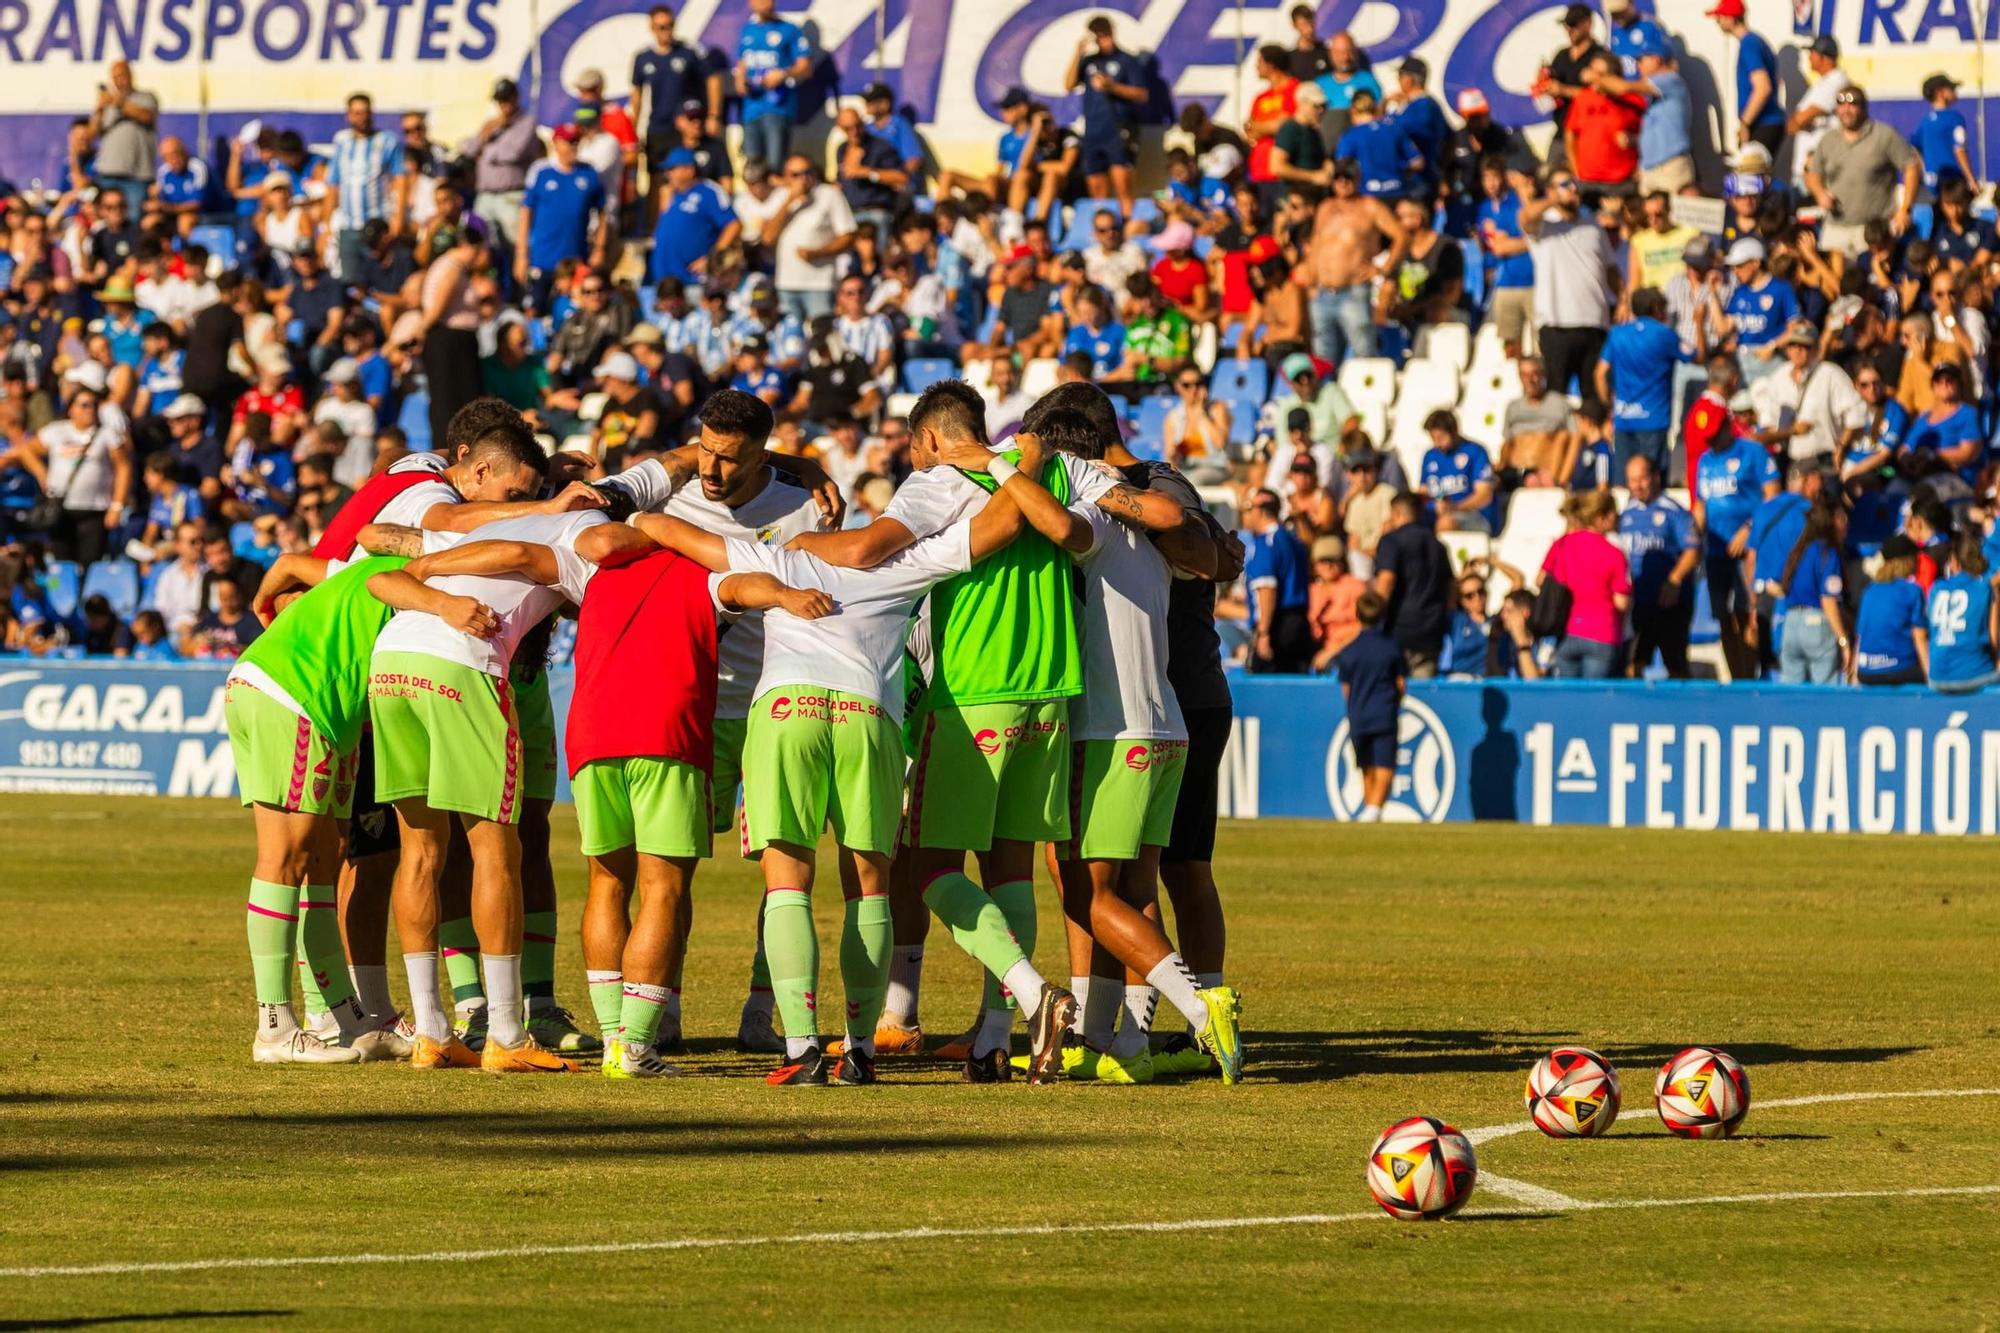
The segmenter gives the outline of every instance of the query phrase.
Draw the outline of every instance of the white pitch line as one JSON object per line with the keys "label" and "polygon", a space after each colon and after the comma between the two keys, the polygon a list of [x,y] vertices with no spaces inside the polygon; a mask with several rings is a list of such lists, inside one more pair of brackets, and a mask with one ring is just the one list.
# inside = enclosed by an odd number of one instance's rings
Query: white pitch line
{"label": "white pitch line", "polygon": [[[1386,1216],[1377,1210],[1250,1217],[1182,1219],[1070,1225],[1049,1224],[958,1228],[916,1228],[739,1237],[692,1237],[642,1241],[521,1246],[425,1252],[243,1257],[194,1260],[0,1268],[0,1279],[160,1274],[310,1267],[472,1262],[496,1259],[753,1248],[777,1245],[862,1244],[935,1239],[986,1239],[1082,1235],[1183,1233],[1383,1221]],[[1481,1180],[1495,1192],[1514,1198],[1529,1212],[1555,1215],[1570,1211],[1609,1211],[1721,1205],[1876,1199],[1915,1199],[2000,1195],[2000,1184],[1896,1189],[1775,1192],[1666,1199],[1581,1201],[1517,1181],[1482,1173]],[[1762,1102],[1765,1109],[1855,1101],[1990,1096],[2000,1096],[2000,1088],[1823,1094]],[[1527,1121],[1466,1132],[1477,1143],[1535,1128]],[[1522,1197],[1522,1190],[1547,1197],[1548,1203]],[[1634,1118],[1655,1114],[1642,1108],[1629,1113]],[[1471,1210],[1469,1218],[1497,1210]]]}
{"label": "white pitch line", "polygon": [[[1752,1111],[1826,1104],[1890,1100],[1951,1098],[2000,1096],[2000,1088],[1896,1091],[1872,1091],[1820,1094],[1781,1099],[1753,1100]],[[1462,1132],[1475,1145],[1536,1129],[1533,1121],[1524,1120]],[[1626,1107],[1618,1113],[1621,1120],[1657,1117],[1657,1111],[1650,1107]]]}
{"label": "white pitch line", "polygon": [[1477,1178],[1477,1188],[1483,1192],[1490,1192],[1503,1198],[1552,1212],[1571,1210],[1585,1206],[1581,1201],[1552,1190],[1531,1183],[1497,1175],[1481,1170]]}

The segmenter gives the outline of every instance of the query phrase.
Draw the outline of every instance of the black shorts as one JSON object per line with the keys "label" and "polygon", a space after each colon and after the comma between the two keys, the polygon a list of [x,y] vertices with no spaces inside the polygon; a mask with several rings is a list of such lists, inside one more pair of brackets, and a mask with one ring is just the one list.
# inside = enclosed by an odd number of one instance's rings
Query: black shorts
{"label": "black shorts", "polygon": [[1086,135],[1081,142],[1081,167],[1086,175],[1103,175],[1113,167],[1131,167],[1135,159],[1131,132],[1122,130],[1114,134]]}
{"label": "black shorts", "polygon": [[364,726],[359,748],[355,796],[346,845],[346,860],[352,863],[373,855],[400,850],[399,826],[393,806],[377,802],[375,795],[375,767],[372,731]]}
{"label": "black shorts", "polygon": [[1394,731],[1365,734],[1351,734],[1350,740],[1354,750],[1357,764],[1364,769],[1396,769],[1398,738]]}
{"label": "black shorts", "polygon": [[1741,560],[1724,554],[1709,553],[1704,556],[1704,573],[1710,596],[1711,612],[1717,617],[1746,614],[1753,610],[1755,605],[1745,580]]}
{"label": "black shorts", "polygon": [[1219,768],[1232,731],[1234,709],[1227,703],[1218,706],[1185,710],[1184,719],[1188,733],[1188,750],[1168,842],[1162,854],[1162,864],[1209,863],[1213,858],[1219,798]]}
{"label": "black shorts", "polygon": [[646,131],[644,146],[645,158],[649,172],[664,176],[663,164],[666,157],[675,147],[680,146],[680,137],[672,126],[664,129]]}

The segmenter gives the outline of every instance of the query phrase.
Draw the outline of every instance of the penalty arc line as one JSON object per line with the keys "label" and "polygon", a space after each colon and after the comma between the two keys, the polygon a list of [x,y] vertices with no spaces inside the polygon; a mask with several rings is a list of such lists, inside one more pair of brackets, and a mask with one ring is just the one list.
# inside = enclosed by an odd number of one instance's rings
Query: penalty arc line
{"label": "penalty arc line", "polygon": [[[1051,1224],[954,1228],[915,1228],[738,1237],[692,1237],[639,1241],[520,1246],[425,1252],[290,1256],[253,1256],[193,1260],[8,1267],[0,1269],[0,1278],[80,1277],[343,1266],[473,1262],[494,1259],[709,1250],[800,1244],[869,1244],[913,1240],[990,1239],[1093,1235],[1182,1233],[1388,1221],[1379,1210],[1252,1217],[1208,1218],[1069,1225]],[[1879,1199],[1922,1199],[2000,1195],[2000,1184],[1895,1189],[1773,1192],[1666,1199],[1577,1201],[1547,1190],[1539,1192],[1565,1201],[1559,1206],[1518,1199],[1526,1211],[1556,1216],[1569,1211],[1611,1211],[1723,1205]],[[1762,1102],[1766,1108],[1891,1099],[2000,1096],[2000,1088],[1825,1094]],[[1468,1132],[1477,1143],[1534,1128],[1530,1121]],[[1469,1210],[1468,1217],[1495,1210]]]}

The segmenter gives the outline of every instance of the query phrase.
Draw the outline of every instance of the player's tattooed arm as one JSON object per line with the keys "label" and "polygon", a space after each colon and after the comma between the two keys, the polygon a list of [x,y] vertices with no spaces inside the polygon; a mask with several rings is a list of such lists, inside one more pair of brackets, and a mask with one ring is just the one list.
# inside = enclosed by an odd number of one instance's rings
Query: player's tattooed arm
{"label": "player's tattooed arm", "polygon": [[423,554],[423,531],[417,527],[395,524],[371,523],[363,526],[357,535],[356,542],[359,547],[373,555],[415,558]]}
{"label": "player's tattooed arm", "polygon": [[1121,483],[1094,500],[1098,507],[1115,519],[1135,528],[1154,533],[1170,531],[1180,526],[1186,513],[1180,505],[1170,497],[1151,491],[1143,491]]}
{"label": "player's tattooed arm", "polygon": [[429,586],[408,573],[406,569],[387,571],[371,576],[368,582],[369,592],[391,609],[427,612],[436,615],[454,628],[473,637],[488,638],[499,628],[499,618],[488,606],[471,597],[450,594]]}
{"label": "player's tattooed arm", "polygon": [[717,587],[718,598],[731,610],[750,611],[781,609],[801,619],[817,619],[833,613],[838,606],[828,594],[820,590],[793,588],[767,573],[730,573]]}
{"label": "player's tattooed arm", "polygon": [[251,605],[260,622],[267,628],[278,612],[280,599],[317,586],[325,577],[327,561],[303,554],[281,555],[263,578]]}

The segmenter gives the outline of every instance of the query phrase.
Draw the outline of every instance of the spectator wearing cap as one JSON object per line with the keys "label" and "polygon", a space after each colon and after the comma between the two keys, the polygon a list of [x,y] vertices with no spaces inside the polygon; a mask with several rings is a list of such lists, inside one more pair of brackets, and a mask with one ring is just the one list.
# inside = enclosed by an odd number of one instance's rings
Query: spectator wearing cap
{"label": "spectator wearing cap", "polygon": [[[1311,439],[1332,446],[1350,430],[1359,426],[1360,419],[1351,400],[1333,376],[1322,377],[1313,357],[1303,352],[1294,352],[1283,359],[1279,367],[1283,385],[1274,395],[1266,411],[1267,419],[1282,423],[1293,409],[1303,409],[1309,412]],[[1323,480],[1331,480],[1330,468]]]}
{"label": "spectator wearing cap", "polygon": [[1657,652],[1670,679],[1683,679],[1689,676],[1688,651],[1695,597],[1691,581],[1701,561],[1700,544],[1692,514],[1662,490],[1661,474],[1649,458],[1633,457],[1626,461],[1623,474],[1630,500],[1618,516],[1617,533],[1629,564],[1631,592],[1629,675],[1642,675]]}
{"label": "spectator wearing cap", "polygon": [[761,241],[774,252],[776,288],[781,302],[802,322],[832,310],[837,258],[853,247],[856,227],[854,215],[840,189],[824,181],[814,160],[795,153],[784,160],[785,189],[783,205],[766,221]]}
{"label": "spectator wearing cap", "polygon": [[1638,130],[1638,190],[1643,194],[1698,194],[1692,150],[1693,103],[1688,85],[1678,71],[1671,48],[1662,37],[1657,43],[1649,40],[1635,48],[1632,57],[1637,74],[1621,75],[1607,72],[1597,80],[1600,90],[1613,96],[1635,96],[1643,100],[1643,114]]}
{"label": "spectator wearing cap", "polygon": [[643,131],[646,165],[651,176],[648,189],[656,201],[664,182],[664,160],[675,139],[673,120],[687,101],[701,101],[707,113],[705,128],[710,135],[722,134],[725,86],[723,62],[700,46],[683,41],[676,35],[676,13],[672,7],[663,4],[652,6],[648,18],[651,46],[635,53],[631,70],[630,124]]}
{"label": "spectator wearing cap", "polygon": [[1529,237],[1534,268],[1534,307],[1540,350],[1547,364],[1552,391],[1565,394],[1572,379],[1587,384],[1600,354],[1613,309],[1611,279],[1617,262],[1604,228],[1582,210],[1577,177],[1570,171],[1558,168],[1549,174],[1548,192],[1526,201],[1519,216],[1522,230]]}
{"label": "spectator wearing cap", "polygon": [[1908,537],[1897,533],[1881,544],[1881,562],[1872,581],[1862,590],[1855,625],[1854,681],[1862,686],[1888,686],[1926,683],[1929,670],[1929,631],[1924,591],[1916,582],[1917,547]]}
{"label": "spectator wearing cap", "polygon": [[114,364],[136,368],[143,359],[143,331],[157,321],[151,312],[139,310],[135,302],[135,294],[129,281],[121,277],[106,283],[98,292],[98,299],[104,310],[104,315],[89,326],[90,332],[106,337]]}
{"label": "spectator wearing cap", "polygon": [[744,227],[726,194],[713,182],[699,178],[697,163],[691,150],[677,146],[669,151],[661,165],[665,172],[665,189],[659,200],[659,211],[647,273],[647,283],[656,284],[667,277],[690,283],[706,277],[711,255],[736,243]]}
{"label": "spectator wearing cap", "polygon": [[121,60],[111,62],[106,81],[98,86],[92,125],[96,138],[96,152],[93,164],[99,186],[117,190],[125,197],[128,215],[137,218],[155,176],[159,158],[158,101],[154,93],[136,88],[129,62]]}
{"label": "spectator wearing cap", "polygon": [[1834,362],[1819,359],[1822,340],[1819,330],[1808,321],[1795,319],[1782,339],[1786,368],[1757,382],[1752,388],[1760,429],[1771,442],[1782,444],[1788,457],[1831,468],[1868,426],[1869,410],[1846,371]]}
{"label": "spectator wearing cap", "polygon": [[1609,50],[1620,59],[1622,76],[1629,79],[1642,74],[1640,62],[1646,50],[1654,50],[1671,53],[1672,47],[1667,32],[1656,20],[1641,13],[1634,0],[1605,0],[1604,7],[1608,23]]}
{"label": "spectator wearing cap", "polygon": [[1392,111],[1394,121],[1417,148],[1418,164],[1411,176],[1411,183],[1437,187],[1446,158],[1445,151],[1450,134],[1450,126],[1442,107],[1426,88],[1430,71],[1427,62],[1417,57],[1405,57],[1397,69],[1397,89],[1385,105]]}
{"label": "spectator wearing cap", "polygon": [[263,192],[249,224],[267,255],[261,275],[268,281],[282,285],[292,255],[301,248],[316,250],[320,238],[314,212],[296,190],[292,176],[285,170],[274,170],[263,175]]}
{"label": "spectator wearing cap", "polygon": [[529,171],[546,153],[534,121],[521,106],[519,86],[509,77],[496,80],[491,94],[494,111],[462,148],[462,156],[472,161],[473,211],[488,226],[490,235],[502,246],[510,249],[519,242],[517,224]]}
{"label": "spectator wearing cap", "polygon": [[609,354],[597,368],[596,377],[606,397],[605,409],[595,427],[596,453],[608,468],[630,465],[641,456],[653,454],[667,446],[666,430],[680,421],[678,405],[655,385],[642,383],[641,366],[631,354],[620,349]]}
{"label": "spectator wearing cap", "polygon": [[[311,410],[314,424],[331,421],[339,426],[345,437],[346,450],[335,463],[335,479],[348,486],[358,486],[366,480],[372,467],[377,420],[375,411],[362,395],[358,364],[351,359],[343,358],[331,363],[323,377],[326,393]],[[519,321],[509,321],[511,327]]]}
{"label": "spectator wearing cap", "polygon": [[1149,99],[1138,60],[1117,47],[1112,21],[1100,13],[1092,17],[1065,74],[1064,90],[1081,93],[1083,128],[1081,150],[1086,187],[1094,200],[1116,196],[1122,216],[1130,217],[1133,203],[1132,176],[1136,157],[1137,109]]}
{"label": "spectator wearing cap", "polygon": [[609,236],[606,194],[598,172],[578,162],[579,132],[574,124],[559,125],[552,134],[552,157],[536,163],[527,175],[518,227],[524,240],[514,248],[513,277],[527,307],[537,315],[548,311],[556,268],[566,260],[578,260],[603,271]]}
{"label": "spectator wearing cap", "polygon": [[1967,124],[1964,115],[1956,109],[1958,83],[1945,74],[1939,73],[1928,76],[1922,86],[1922,94],[1929,107],[1912,137],[1922,162],[1924,188],[1935,196],[1945,180],[1960,179],[1972,184],[1979,180],[1969,156]]}
{"label": "spectator wearing cap", "polygon": [[1718,0],[1707,12],[1725,35],[1738,41],[1734,62],[1738,145],[1759,142],[1775,160],[1785,132],[1786,121],[1779,104],[1777,56],[1768,41],[1748,27],[1744,0]]}
{"label": "spectator wearing cap", "polygon": [[1451,132],[1446,146],[1445,185],[1448,191],[1447,206],[1453,210],[1453,235],[1469,234],[1477,205],[1483,197],[1483,164],[1490,158],[1498,158],[1502,164],[1532,164],[1533,156],[1519,132],[1494,120],[1486,95],[1477,88],[1465,88],[1458,93],[1455,106],[1463,124]]}
{"label": "spectator wearing cap", "polygon": [[997,141],[995,169],[990,173],[976,174],[947,169],[940,170],[936,180],[934,198],[942,202],[960,194],[982,193],[992,200],[1002,202],[1008,201],[1010,185],[1027,162],[1031,144],[1030,121],[1034,103],[1026,88],[1015,85],[1004,90],[998,106],[999,119],[1004,127]]}
{"label": "spectator wearing cap", "polygon": [[1715,302],[1718,307],[1724,306],[1733,290],[1735,278],[1720,261],[1721,256],[1713,240],[1705,234],[1697,234],[1681,249],[1679,267],[1667,277],[1661,289],[1667,304],[1667,319],[1682,343],[1697,350],[1705,360],[1709,344],[1710,328],[1707,313],[1711,290],[1716,291]]}
{"label": "spectator wearing cap", "polygon": [[208,503],[220,499],[219,479],[227,457],[223,445],[206,427],[207,410],[201,399],[190,393],[181,393],[165,405],[161,412],[168,432],[168,450],[175,458],[180,480],[196,487]]}
{"label": "spectator wearing cap", "polygon": [[898,112],[894,91],[879,79],[863,87],[862,100],[866,115],[866,127],[873,136],[891,145],[908,182],[906,194],[914,196],[920,189],[924,170],[925,147],[911,119]]}
{"label": "spectator wearing cap", "polygon": [[1633,191],[1640,162],[1640,133],[1647,104],[1644,96],[1618,77],[1619,59],[1607,50],[1594,54],[1581,71],[1583,85],[1572,100],[1565,120],[1566,158],[1585,190],[1593,194],[1627,195]]}
{"label": "spectator wearing cap", "polygon": [[1359,93],[1350,104],[1350,126],[1340,138],[1334,154],[1337,159],[1353,161],[1358,168],[1361,194],[1373,199],[1394,199],[1407,191],[1409,178],[1421,168],[1420,151],[1397,118],[1382,115],[1373,95]]}
{"label": "spectator wearing cap", "polygon": [[1534,265],[1529,242],[1521,227],[1522,194],[1504,159],[1490,156],[1482,160],[1479,171],[1481,197],[1474,216],[1475,233],[1487,263],[1488,304],[1486,314],[1494,324],[1509,359],[1519,358],[1533,313]]}
{"label": "spectator wearing cap", "polygon": [[[681,106],[673,122],[676,137],[673,146],[687,150],[694,155],[699,178],[715,182],[727,195],[733,191],[734,182],[727,147],[722,139],[707,132],[704,106],[697,100],[691,99]],[[664,164],[656,164],[657,170]]]}
{"label": "spectator wearing cap", "polygon": [[835,127],[840,139],[835,155],[840,186],[857,226],[864,224],[873,225],[877,236],[887,236],[892,228],[895,212],[914,179],[905,167],[893,142],[875,133],[858,109],[846,105],[836,114]]}
{"label": "spectator wearing cap", "polygon": [[782,401],[784,384],[783,375],[769,365],[769,348],[762,336],[750,336],[740,343],[735,358],[735,370],[730,382],[730,388],[761,398],[775,410]]}
{"label": "spectator wearing cap", "polygon": [[1836,104],[1837,128],[1827,133],[1815,148],[1807,168],[1805,184],[1829,218],[1822,226],[1821,249],[1856,256],[1865,250],[1864,230],[1869,222],[1886,220],[1893,235],[1902,236],[1910,229],[1910,209],[1916,200],[1922,162],[1906,140],[1886,123],[1869,118],[1867,94],[1860,87],[1850,87],[1839,94]]}
{"label": "spectator wearing cap", "polygon": [[650,323],[639,323],[627,334],[623,346],[640,365],[643,381],[658,389],[666,408],[661,419],[661,434],[678,440],[687,417],[709,389],[708,377],[700,364],[684,350],[668,350],[663,330]]}
{"label": "spectator wearing cap", "polygon": [[1790,284],[1772,276],[1766,268],[1764,243],[1751,237],[1734,241],[1723,259],[1736,278],[1736,288],[1718,309],[1711,300],[1710,329],[1718,331],[1718,341],[1733,340],[1745,381],[1752,383],[1782,368],[1780,340],[1799,312],[1796,294]]}
{"label": "spectator wearing cap", "polygon": [[1278,126],[1267,162],[1267,178],[1261,184],[1260,202],[1267,213],[1275,212],[1280,197],[1288,192],[1316,205],[1331,186],[1332,163],[1320,128],[1326,95],[1314,83],[1300,83],[1294,91],[1294,113]]}
{"label": "spectator wearing cap", "polygon": [[1853,86],[1853,81],[1840,64],[1840,48],[1837,40],[1829,34],[1820,34],[1803,45],[1804,62],[1811,77],[1810,85],[1794,104],[1787,121],[1787,128],[1792,140],[1791,178],[1796,193],[1806,196],[1805,171],[1813,151],[1835,122],[1837,99],[1842,92]]}
{"label": "spectator wearing cap", "polygon": [[1575,97],[1582,89],[1584,68],[1596,53],[1605,49],[1594,37],[1595,12],[1587,5],[1574,3],[1567,6],[1559,17],[1565,33],[1565,45],[1550,57],[1536,86],[1537,94],[1549,98],[1555,133],[1550,146],[1549,167],[1571,166],[1566,154],[1568,112]]}
{"label": "spectator wearing cap", "polygon": [[[593,125],[604,133],[619,148],[619,161],[624,168],[636,163],[639,152],[639,134],[627,108],[605,98],[606,75],[597,67],[587,67],[576,76],[574,94],[578,105],[576,120],[580,128],[585,130],[584,143],[590,142],[588,127]],[[618,189],[629,182],[622,174],[617,181],[607,181],[607,190],[612,194],[614,206],[621,208],[627,201]],[[585,155],[594,167],[599,165],[593,156]],[[719,87],[720,75],[718,71],[714,76]]]}
{"label": "spectator wearing cap", "polygon": [[811,75],[815,56],[809,39],[799,27],[776,16],[775,0],[749,0],[750,17],[740,31],[733,74],[743,131],[743,150],[746,156],[757,156],[774,165],[787,160],[797,109],[797,85]]}
{"label": "spectator wearing cap", "polygon": [[1316,645],[1310,668],[1316,674],[1326,674],[1334,657],[1355,639],[1362,629],[1356,617],[1357,600],[1368,590],[1368,582],[1351,571],[1346,540],[1338,535],[1319,536],[1311,545],[1312,581],[1309,587],[1308,615]]}
{"label": "spectator wearing cap", "polygon": [[1648,458],[1657,469],[1664,470],[1668,459],[1676,365],[1693,360],[1695,355],[1662,320],[1666,313],[1665,299],[1657,289],[1644,286],[1630,296],[1631,318],[1610,329],[1594,377],[1597,398],[1612,407],[1615,473],[1622,476],[1627,460],[1636,454]]}
{"label": "spectator wearing cap", "polygon": [[1214,299],[1208,266],[1191,254],[1196,238],[1193,230],[1185,221],[1175,220],[1162,229],[1154,243],[1160,255],[1150,268],[1150,276],[1165,300],[1179,308],[1192,320],[1203,322],[1213,318]]}
{"label": "spectator wearing cap", "polygon": [[327,180],[334,193],[332,224],[335,233],[339,277],[350,284],[358,280],[366,264],[366,251],[361,232],[369,221],[386,220],[393,231],[400,232],[407,222],[409,181],[404,174],[401,147],[397,136],[376,126],[371,97],[357,92],[346,100],[346,125],[333,137]]}
{"label": "spectator wearing cap", "polygon": [[1254,673],[1300,674],[1308,671],[1316,648],[1309,615],[1311,562],[1309,550],[1281,519],[1281,501],[1275,492],[1262,488],[1254,492],[1244,512],[1246,547],[1244,578],[1253,637],[1248,669]]}
{"label": "spectator wearing cap", "polygon": [[778,294],[766,276],[760,274],[750,277],[743,293],[749,310],[729,322],[728,331],[732,358],[745,340],[753,336],[765,339],[773,363],[782,373],[791,373],[802,368],[808,354],[806,323],[780,305]]}

